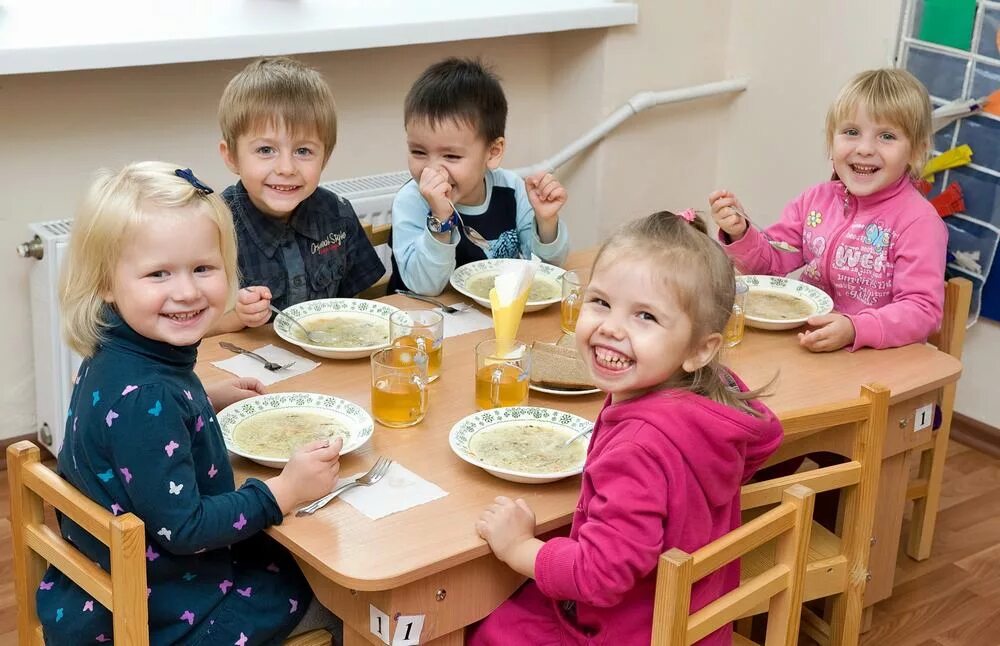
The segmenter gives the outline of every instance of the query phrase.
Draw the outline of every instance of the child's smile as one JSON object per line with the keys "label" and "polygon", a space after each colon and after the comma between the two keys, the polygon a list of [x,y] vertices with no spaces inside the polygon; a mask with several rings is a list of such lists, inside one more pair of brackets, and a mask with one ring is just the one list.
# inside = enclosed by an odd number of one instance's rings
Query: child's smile
{"label": "child's smile", "polygon": [[879,123],[870,118],[864,106],[858,108],[852,119],[839,124],[833,139],[831,154],[835,170],[839,178],[851,193],[857,196],[871,195],[892,184],[908,171],[912,152],[911,143],[901,129],[891,124]]}

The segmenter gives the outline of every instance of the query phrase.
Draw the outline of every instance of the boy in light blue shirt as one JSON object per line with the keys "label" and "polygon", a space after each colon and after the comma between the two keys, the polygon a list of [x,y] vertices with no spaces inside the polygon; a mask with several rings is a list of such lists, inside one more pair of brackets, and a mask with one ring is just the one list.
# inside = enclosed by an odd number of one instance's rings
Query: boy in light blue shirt
{"label": "boy in light blue shirt", "polygon": [[487,258],[530,258],[533,253],[547,263],[562,265],[568,252],[568,232],[558,215],[567,198],[565,188],[549,173],[543,171],[524,179],[499,167],[505,150],[506,98],[496,75],[474,60],[450,58],[430,66],[416,81],[406,97],[404,115],[408,149],[408,168],[413,178],[396,195],[392,209],[393,274],[390,279],[389,294],[403,288],[427,295],[441,294],[456,267]]}

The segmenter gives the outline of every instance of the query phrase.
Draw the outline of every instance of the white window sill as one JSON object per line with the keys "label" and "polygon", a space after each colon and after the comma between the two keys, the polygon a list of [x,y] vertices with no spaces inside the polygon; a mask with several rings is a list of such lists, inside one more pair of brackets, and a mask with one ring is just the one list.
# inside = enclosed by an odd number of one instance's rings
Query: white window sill
{"label": "white window sill", "polygon": [[52,0],[0,0],[0,75],[107,68],[243,58],[267,55],[336,51],[497,37],[636,24],[639,16],[636,4],[611,0],[113,0],[82,2],[56,2]]}

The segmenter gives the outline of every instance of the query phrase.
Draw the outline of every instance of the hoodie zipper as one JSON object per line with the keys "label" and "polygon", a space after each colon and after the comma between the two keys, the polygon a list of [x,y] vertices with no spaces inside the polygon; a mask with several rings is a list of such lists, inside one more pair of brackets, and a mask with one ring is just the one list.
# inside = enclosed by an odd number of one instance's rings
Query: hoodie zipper
{"label": "hoodie zipper", "polygon": [[[859,207],[856,196],[854,199],[854,205],[855,213],[852,215],[848,215],[848,209],[850,205],[852,196],[845,184],[842,184],[844,192],[843,206],[844,212],[844,222],[831,238],[830,243],[827,248],[829,252],[827,255],[826,272],[826,278],[830,286],[831,292],[836,292],[837,289],[833,279],[833,264],[836,253],[837,246],[844,233],[853,221],[853,217]],[[830,295],[836,303],[836,294],[834,293]]]}

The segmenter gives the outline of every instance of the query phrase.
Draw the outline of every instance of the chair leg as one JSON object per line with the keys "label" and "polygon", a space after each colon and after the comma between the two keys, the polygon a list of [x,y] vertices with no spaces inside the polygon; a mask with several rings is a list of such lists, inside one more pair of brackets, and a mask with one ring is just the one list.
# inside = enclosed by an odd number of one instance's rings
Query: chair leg
{"label": "chair leg", "polygon": [[933,448],[924,452],[921,457],[920,478],[926,478],[927,486],[926,496],[915,499],[906,551],[909,556],[919,562],[930,557],[939,506],[952,419],[955,394],[955,384],[951,383],[943,388],[941,406],[942,420],[941,427],[937,430]]}

